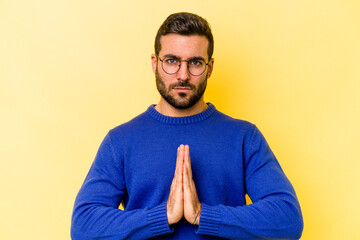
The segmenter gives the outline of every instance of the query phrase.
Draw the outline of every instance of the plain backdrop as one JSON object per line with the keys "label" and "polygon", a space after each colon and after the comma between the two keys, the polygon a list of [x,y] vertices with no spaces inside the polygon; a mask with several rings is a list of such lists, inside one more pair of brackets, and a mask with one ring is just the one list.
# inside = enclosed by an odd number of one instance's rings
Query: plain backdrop
{"label": "plain backdrop", "polygon": [[0,190],[0,239],[60,240],[69,239],[72,208],[77,193],[90,167],[99,146],[108,130],[131,119],[159,100],[150,60],[157,29],[167,16],[173,12],[188,11],[204,16],[211,24],[215,40],[214,70],[204,98],[226,114],[253,122],[262,131],[288,177],[295,187],[303,212],[305,227],[302,240],[317,240],[359,239],[360,193],[359,183],[360,157],[360,3],[356,0],[274,0],[184,1],[46,0],[0,0]]}

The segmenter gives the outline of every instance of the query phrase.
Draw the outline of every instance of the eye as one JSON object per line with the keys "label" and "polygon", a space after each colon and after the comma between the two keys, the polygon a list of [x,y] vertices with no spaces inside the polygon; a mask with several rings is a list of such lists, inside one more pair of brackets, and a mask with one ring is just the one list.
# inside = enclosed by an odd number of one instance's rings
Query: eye
{"label": "eye", "polygon": [[179,61],[175,58],[167,58],[163,61],[165,61],[165,63],[170,64],[177,64],[178,62]]}
{"label": "eye", "polygon": [[203,65],[203,61],[201,60],[193,60],[189,62],[191,63],[190,64],[194,66],[197,66],[198,67]]}

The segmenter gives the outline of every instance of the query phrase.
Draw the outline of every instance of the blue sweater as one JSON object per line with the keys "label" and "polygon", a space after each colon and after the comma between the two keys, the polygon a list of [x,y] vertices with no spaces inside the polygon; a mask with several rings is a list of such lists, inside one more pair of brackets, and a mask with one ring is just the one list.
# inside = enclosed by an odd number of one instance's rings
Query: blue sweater
{"label": "blue sweater", "polygon": [[[202,113],[187,117],[170,117],[162,115],[155,110],[153,104],[145,112],[128,122],[110,130],[101,145],[89,172],[76,198],[72,219],[71,235],[74,240],[101,239],[264,239],[300,239],[303,227],[302,213],[294,190],[260,131],[251,123],[231,118],[216,110],[215,106],[210,103],[208,108]],[[172,180],[174,176],[177,149],[180,144],[189,144],[194,181],[202,207],[199,226],[193,226],[184,219],[169,227],[167,222],[166,205]],[[254,204],[246,205],[245,197],[246,192]],[[118,209],[120,202],[123,202],[125,210]]]}

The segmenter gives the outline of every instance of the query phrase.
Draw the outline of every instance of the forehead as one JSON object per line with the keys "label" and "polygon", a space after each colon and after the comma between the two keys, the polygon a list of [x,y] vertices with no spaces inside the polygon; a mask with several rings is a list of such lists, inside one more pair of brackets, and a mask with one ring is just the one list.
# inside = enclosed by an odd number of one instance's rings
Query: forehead
{"label": "forehead", "polygon": [[168,34],[160,38],[161,48],[159,55],[162,56],[168,54],[172,54],[178,56],[182,59],[186,59],[195,56],[200,56],[206,59],[208,58],[207,51],[209,42],[205,36],[195,35],[191,35],[189,36],[176,34],[172,33],[173,34]]}

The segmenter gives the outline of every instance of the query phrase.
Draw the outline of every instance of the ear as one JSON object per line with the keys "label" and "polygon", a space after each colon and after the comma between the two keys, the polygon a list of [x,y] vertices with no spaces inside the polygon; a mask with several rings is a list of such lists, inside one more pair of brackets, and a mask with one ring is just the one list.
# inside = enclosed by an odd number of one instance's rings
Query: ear
{"label": "ear", "polygon": [[157,62],[157,58],[155,54],[152,54],[151,57],[151,61],[152,65],[153,73],[156,74]]}
{"label": "ear", "polygon": [[209,61],[207,74],[207,78],[210,78],[213,70],[214,62],[214,58],[210,58],[212,59]]}

